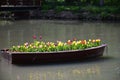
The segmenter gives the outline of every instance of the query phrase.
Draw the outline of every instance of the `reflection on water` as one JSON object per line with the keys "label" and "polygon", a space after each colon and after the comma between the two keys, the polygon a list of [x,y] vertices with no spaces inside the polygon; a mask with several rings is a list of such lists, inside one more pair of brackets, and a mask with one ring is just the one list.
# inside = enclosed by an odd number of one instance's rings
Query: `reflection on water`
{"label": "reflection on water", "polygon": [[14,22],[8,21],[1,21],[0,19],[0,24],[1,26],[5,26],[7,24],[8,25],[9,23],[9,25],[13,23]]}
{"label": "reflection on water", "polygon": [[95,22],[97,23],[91,22],[69,21],[57,21],[37,20],[31,20],[29,21],[17,21],[13,22],[9,21],[0,21],[0,49],[4,48],[8,48],[13,45],[17,45],[21,44],[25,42],[31,42],[33,41],[32,36],[35,35],[39,36],[42,35],[44,41],[54,41],[58,40],[65,41],[69,39],[77,38],[78,39],[89,39],[98,38],[102,39],[103,42],[108,44],[108,55],[104,54],[104,58],[100,60],[86,62],[70,63],[65,64],[61,64],[35,65],[23,66],[13,65],[9,63],[4,59],[0,56],[0,80],[103,80],[119,80],[120,72],[120,54],[119,52],[120,48],[119,44],[120,40],[119,33],[120,35],[120,23],[111,23]]}
{"label": "reflection on water", "polygon": [[[60,66],[57,67],[54,63],[54,65],[42,65],[38,67],[38,65],[32,67],[33,66],[19,66],[11,65],[8,63],[5,62],[7,61],[2,60],[1,68],[3,72],[3,69],[6,75],[7,75],[7,78],[4,79],[15,80],[24,80],[22,79],[27,80],[57,80],[55,79],[60,80],[71,80],[76,79],[80,80],[79,79],[83,80],[87,78],[91,78],[91,80],[97,76],[101,76],[101,70],[100,66],[96,65],[97,64],[91,65],[89,64],[88,66],[88,64],[85,66],[84,67],[78,64],[79,65],[74,64],[77,66],[74,66],[70,64],[64,65],[64,67],[60,65]],[[5,71],[4,69],[6,67],[3,66],[6,66],[7,69]],[[31,69],[33,70],[30,70]],[[3,74],[4,76],[4,73]]]}
{"label": "reflection on water", "polygon": [[[81,68],[69,70],[70,71],[64,71],[58,70],[54,72],[55,71],[49,72],[38,72],[38,71],[26,74],[28,75],[28,80],[42,80],[40,79],[45,80],[53,80],[60,79],[64,80],[67,79],[65,80],[69,79],[70,80],[68,77],[78,78],[76,77],[83,79],[81,78],[85,78],[85,75],[92,76],[90,77],[97,75],[101,74],[100,73],[99,67],[98,66],[92,67],[91,67],[87,69],[83,69],[83,71]],[[64,75],[68,74],[67,75],[67,76]]]}

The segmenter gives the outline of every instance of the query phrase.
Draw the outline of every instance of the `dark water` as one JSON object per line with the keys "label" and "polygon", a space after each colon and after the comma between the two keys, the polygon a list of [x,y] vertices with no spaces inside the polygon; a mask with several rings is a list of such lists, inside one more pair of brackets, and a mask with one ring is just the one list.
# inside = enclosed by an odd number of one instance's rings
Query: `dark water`
{"label": "dark water", "polygon": [[102,58],[95,60],[79,62],[64,63],[54,64],[34,65],[28,65],[20,66],[11,64],[4,59],[0,56],[0,80],[119,80],[120,76],[120,23],[100,22],[90,22],[70,21],[58,21],[34,20],[31,20],[27,21],[17,21],[13,22],[9,21],[0,21],[0,49],[4,48],[8,48],[13,45],[17,45],[21,44],[25,42],[31,42],[33,41],[32,37],[33,35],[37,35],[39,39],[40,34],[43,37],[42,40],[47,41],[54,41],[58,40],[65,41],[69,39],[77,38],[78,39],[93,39],[100,38],[103,42],[108,44],[108,47],[104,53],[104,55]]}

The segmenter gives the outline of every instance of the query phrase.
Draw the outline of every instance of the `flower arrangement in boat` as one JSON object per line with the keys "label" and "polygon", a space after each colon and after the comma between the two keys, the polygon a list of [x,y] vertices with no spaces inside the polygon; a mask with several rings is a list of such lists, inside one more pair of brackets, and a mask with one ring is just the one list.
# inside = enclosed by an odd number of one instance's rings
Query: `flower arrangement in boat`
{"label": "flower arrangement in boat", "polygon": [[[82,40],[77,40],[75,39],[66,41],[66,42],[59,41],[55,42],[45,42],[40,40],[39,42],[36,38],[38,37],[34,36],[33,35],[34,42],[30,43],[27,42],[22,45],[14,46],[13,45],[10,49],[10,51],[15,52],[54,52],[52,51],[56,52],[61,51],[76,50],[81,50],[89,48],[96,47],[101,45],[101,40],[100,39],[96,39]],[[40,36],[40,39],[42,39],[42,36]]]}

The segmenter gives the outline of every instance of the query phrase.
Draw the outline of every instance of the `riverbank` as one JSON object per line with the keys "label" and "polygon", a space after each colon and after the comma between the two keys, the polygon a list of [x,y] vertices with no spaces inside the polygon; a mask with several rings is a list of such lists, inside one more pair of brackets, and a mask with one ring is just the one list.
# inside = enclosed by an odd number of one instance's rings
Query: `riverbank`
{"label": "riverbank", "polygon": [[104,13],[100,14],[102,13],[94,14],[90,12],[86,11],[75,13],[72,11],[67,10],[59,12],[60,13],[57,13],[53,10],[49,10],[45,12],[39,12],[38,16],[33,15],[35,16],[31,16],[32,18],[43,19],[51,19],[66,20],[86,20],[93,21],[91,20],[96,20],[100,21],[98,20],[102,21],[100,20],[104,21],[108,20],[109,21],[120,21],[120,15],[118,14],[107,14],[103,12]]}
{"label": "riverbank", "polygon": [[19,20],[23,19],[21,20],[26,19],[40,19],[57,20],[55,19],[60,20],[80,20],[85,21],[83,20],[94,21],[120,21],[120,7],[110,6],[106,6],[102,7],[98,6],[82,6],[84,7],[72,6],[73,7],[69,6],[65,7],[66,6],[62,7],[64,6],[60,6],[54,9],[44,9],[44,8],[40,10],[29,11],[25,12],[26,11],[22,12],[1,12],[0,15],[0,19],[12,19]]}
{"label": "riverbank", "polygon": [[89,5],[87,6],[58,6],[54,9],[47,9],[43,7],[43,8],[44,9],[39,12],[38,12],[37,16],[38,14],[38,18],[43,19],[61,19],[76,20],[91,20],[89,21],[94,20],[106,20],[119,21],[120,19],[120,7],[112,6],[105,6],[99,7],[101,6],[95,6]]}

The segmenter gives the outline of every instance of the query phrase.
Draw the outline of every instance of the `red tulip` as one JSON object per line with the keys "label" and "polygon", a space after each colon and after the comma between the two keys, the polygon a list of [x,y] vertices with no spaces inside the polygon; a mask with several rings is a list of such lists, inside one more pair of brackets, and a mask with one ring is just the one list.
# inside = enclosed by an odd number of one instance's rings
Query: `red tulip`
{"label": "red tulip", "polygon": [[41,39],[42,39],[42,36],[38,37]]}
{"label": "red tulip", "polygon": [[33,39],[37,39],[36,35],[33,35]]}

